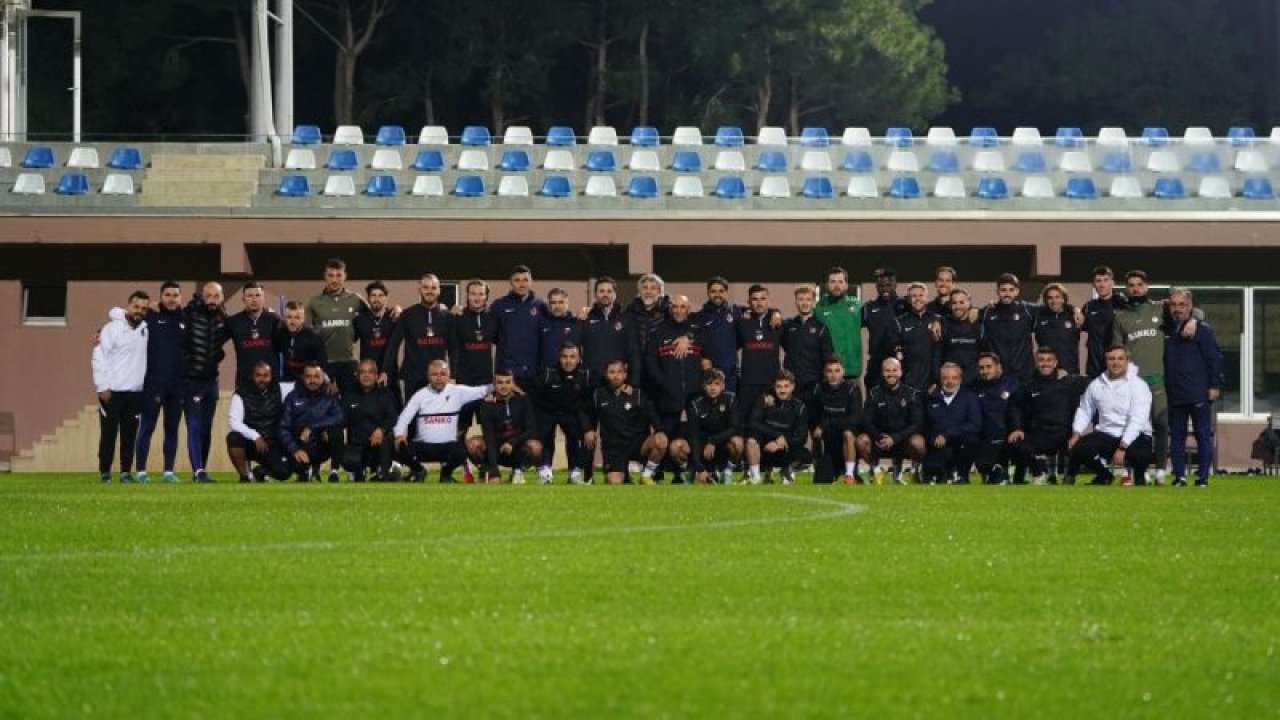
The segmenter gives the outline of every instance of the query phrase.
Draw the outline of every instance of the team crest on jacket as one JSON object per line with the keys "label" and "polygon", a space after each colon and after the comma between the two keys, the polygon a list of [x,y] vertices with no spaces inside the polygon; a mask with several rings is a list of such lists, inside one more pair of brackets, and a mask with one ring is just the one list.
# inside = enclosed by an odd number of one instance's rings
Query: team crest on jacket
{"label": "team crest on jacket", "polygon": [[1151,318],[1151,322],[1154,324],[1158,324],[1160,319],[1160,318],[1154,316],[1152,317]]}
{"label": "team crest on jacket", "polygon": [[621,331],[623,327],[623,323],[619,321],[615,323],[614,327],[615,331]]}
{"label": "team crest on jacket", "polygon": [[624,403],[624,409],[629,410],[632,408],[632,404],[629,401]]}
{"label": "team crest on jacket", "polygon": [[532,306],[529,310],[529,314],[532,316],[536,316],[537,314],[537,308]]}
{"label": "team crest on jacket", "polygon": [[1020,314],[1016,312],[1013,316],[1013,320],[1015,321],[1019,321],[1020,319]]}

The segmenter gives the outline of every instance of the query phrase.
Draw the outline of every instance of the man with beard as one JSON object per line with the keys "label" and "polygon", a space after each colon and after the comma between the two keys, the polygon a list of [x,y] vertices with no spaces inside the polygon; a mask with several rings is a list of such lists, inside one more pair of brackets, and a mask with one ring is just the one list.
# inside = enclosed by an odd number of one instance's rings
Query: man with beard
{"label": "man with beard", "polygon": [[950,294],[951,304],[950,313],[942,317],[941,354],[941,363],[955,363],[961,370],[963,383],[970,384],[977,379],[977,359],[982,333],[982,326],[973,318],[970,296],[966,290],[955,287]]}
{"label": "man with beard", "polygon": [[343,434],[344,414],[343,407],[336,393],[330,391],[322,366],[315,362],[309,362],[303,367],[299,383],[285,398],[280,428],[281,441],[291,461],[292,468],[300,483],[314,478],[318,479],[320,465],[327,460],[331,463],[327,481],[334,483],[339,481],[338,466],[344,456],[344,439]]}
{"label": "man with beard", "polygon": [[[359,356],[360,360],[373,360],[379,369],[383,366],[387,347],[395,326],[395,319],[388,305],[389,294],[386,285],[380,281],[372,281],[365,288],[367,305],[358,312],[354,321],[355,332],[359,342],[360,349]],[[394,384],[379,376],[379,384],[390,386]]]}
{"label": "man with beard", "polygon": [[[663,430],[670,439],[682,437],[681,418],[690,401],[700,394],[704,367],[703,348],[697,330],[690,321],[690,302],[687,296],[678,295],[670,299],[670,316],[655,327],[646,343],[649,348],[647,376],[653,381],[653,391],[649,393],[651,398],[655,398]],[[709,359],[704,365],[709,366]]]}
{"label": "man with beard", "polygon": [[1006,428],[1009,403],[1019,384],[1014,378],[1003,373],[1001,359],[993,353],[982,353],[978,360],[978,380],[973,386],[981,411],[981,428],[973,455],[974,464],[986,484],[1006,484],[1008,480],[1007,468],[1009,463]]}
{"label": "man with beard", "polygon": [[[440,483],[454,483],[452,473],[455,468],[466,463],[467,458],[465,449],[458,437],[458,416],[462,407],[468,403],[485,397],[494,390],[492,385],[472,386],[450,383],[451,371],[447,360],[432,360],[427,370],[427,384],[408,399],[396,422],[394,430],[396,446],[402,453],[402,462],[410,466],[410,482],[423,482],[426,476],[422,463],[440,463]],[[411,424],[415,433],[411,442],[410,434]]]}
{"label": "man with beard", "polygon": [[274,376],[278,376],[280,371],[279,355],[275,345],[275,339],[281,325],[281,318],[265,306],[265,288],[260,282],[251,280],[244,285],[241,292],[244,309],[227,318],[227,328],[236,356],[236,387],[252,382],[254,368],[258,363],[265,362],[271,367]]}
{"label": "man with beard", "polygon": [[248,483],[252,479],[262,483],[269,476],[277,480],[285,480],[290,475],[289,462],[282,445],[280,431],[283,414],[283,399],[280,387],[274,378],[272,368],[268,363],[260,361],[252,369],[250,381],[239,386],[231,399],[228,420],[229,431],[226,441],[228,455],[241,483]]}
{"label": "man with beard", "polygon": [[622,361],[628,369],[628,384],[634,386],[639,382],[642,361],[637,348],[635,330],[617,302],[616,282],[610,276],[602,276],[596,280],[594,291],[595,302],[588,312],[582,327],[582,345],[584,360],[594,376],[603,379],[606,366],[616,360]]}
{"label": "man with beard", "polygon": [[112,463],[115,455],[117,434],[120,440],[121,483],[131,483],[139,415],[142,411],[143,394],[147,372],[149,331],[145,319],[148,309],[149,297],[144,291],[136,290],[129,296],[126,310],[109,313],[110,321],[100,331],[92,355],[93,378],[99,403],[100,435],[98,458],[101,482],[110,483]]}
{"label": "man with beard", "polygon": [[[504,466],[512,469],[510,481],[515,485],[525,485],[523,470],[526,466],[540,462],[543,450],[538,434],[532,401],[524,394],[517,394],[513,375],[510,370],[500,370],[493,375],[493,394],[481,402],[478,413],[482,429],[482,435],[467,439],[466,445],[470,459],[484,469],[486,482],[494,484],[501,482],[500,467]],[[550,479],[546,478],[541,484],[549,484]]]}
{"label": "man with beard", "polygon": [[303,308],[300,302],[290,301],[285,306],[283,322],[277,331],[275,339],[275,347],[281,358],[281,386],[286,395],[291,392],[300,381],[303,369],[309,364],[315,364],[323,368],[327,365],[324,342],[317,333],[305,325]]}
{"label": "man with beard", "polygon": [[840,358],[848,379],[860,380],[862,369],[862,303],[851,291],[848,272],[843,267],[830,267],[826,273],[825,290],[815,309],[816,316],[828,328],[835,352]]}
{"label": "man with beard", "polygon": [[779,312],[769,307],[769,291],[765,286],[756,284],[749,288],[749,309],[741,318],[736,327],[739,347],[741,351],[739,389],[737,395],[743,408],[752,408],[757,399],[773,387],[780,369],[779,353],[783,329],[781,325],[770,322],[773,317],[781,317]]}
{"label": "man with beard", "polygon": [[1041,296],[1041,304],[1037,311],[1034,332],[1037,347],[1049,347],[1053,349],[1062,369],[1071,374],[1079,374],[1079,365],[1082,313],[1070,305],[1068,291],[1059,283],[1051,283],[1043,289]]}
{"label": "man with beard", "polygon": [[898,316],[898,338],[897,342],[902,364],[902,381],[915,389],[929,391],[936,382],[937,370],[941,363],[941,319],[930,310],[926,296],[927,290],[924,284],[916,282],[909,285],[907,293],[907,310]]}
{"label": "man with beard", "polygon": [[1051,472],[1049,459],[1056,460],[1066,452],[1068,439],[1071,433],[1071,421],[1088,381],[1085,377],[1067,373],[1059,368],[1057,354],[1051,346],[1045,346],[1038,349],[1035,356],[1036,372],[1028,383],[1019,388],[1009,403],[1008,422],[1008,439],[1011,462],[1018,467],[1013,481],[1017,484],[1025,482],[1026,473],[1030,469],[1035,484],[1044,484],[1053,480],[1059,470],[1056,461]]}
{"label": "man with beard", "polygon": [[345,454],[341,462],[355,482],[364,482],[371,471],[377,481],[385,482],[391,479],[391,468],[393,457],[393,431],[397,416],[397,404],[389,388],[378,384],[378,364],[372,359],[360,360],[357,370],[357,386],[343,397],[345,417]]}
{"label": "man with beard", "polygon": [[194,472],[194,481],[202,483],[211,482],[205,470],[212,440],[212,431],[218,400],[218,383],[219,365],[224,356],[223,346],[228,338],[222,286],[214,281],[203,285],[200,298],[193,298],[183,310],[186,327],[184,352],[186,385],[183,410],[186,422],[189,459]]}
{"label": "man with beard", "polygon": [[928,307],[929,311],[941,318],[949,315],[951,311],[951,293],[955,288],[958,277],[955,269],[949,266],[940,266],[935,271],[935,285],[936,295],[934,299],[929,302]]}
{"label": "man with beard", "polygon": [[[436,275],[428,273],[421,276],[419,282],[420,302],[404,310],[395,325],[384,356],[382,370],[388,381],[396,377],[404,382],[404,397],[409,398],[428,383],[427,374],[429,365],[438,360],[448,361],[450,331],[454,319],[439,300],[440,284]],[[403,362],[399,357],[402,344],[404,348]]]}
{"label": "man with beard", "polygon": [[711,278],[706,284],[708,298],[701,309],[693,316],[693,321],[701,330],[704,345],[713,367],[722,371],[725,375],[728,390],[735,393],[738,388],[738,355],[736,327],[746,309],[728,301],[729,283],[725,278],[718,276]]}
{"label": "man with beard", "polygon": [[539,372],[556,367],[559,362],[560,352],[567,342],[580,347],[581,339],[581,322],[570,310],[568,293],[563,288],[552,288],[547,297],[547,313],[540,318],[539,327]]}
{"label": "man with beard", "polygon": [[915,462],[917,475],[926,453],[924,433],[924,408],[921,391],[902,382],[903,371],[900,362],[894,358],[886,358],[882,364],[882,382],[869,389],[863,414],[862,431],[857,440],[858,453],[871,464],[878,485],[883,483],[880,462],[883,457],[891,458],[894,483],[904,484],[902,465],[905,458]]}
{"label": "man with beard", "polygon": [[145,319],[148,333],[146,375],[142,398],[141,423],[137,435],[136,478],[139,483],[147,482],[147,463],[153,434],[162,410],[164,417],[163,456],[164,468],[163,478],[165,482],[178,482],[174,470],[184,394],[183,371],[183,350],[186,329],[181,304],[181,288],[177,282],[167,281],[161,286],[159,307],[154,310],[148,310]]}
{"label": "man with beard", "polygon": [[880,382],[880,375],[875,369],[880,368],[884,359],[897,354],[901,332],[898,317],[907,311],[907,302],[896,294],[897,281],[894,269],[882,268],[876,270],[874,274],[875,285],[877,294],[875,299],[865,304],[862,309],[862,326],[867,329],[868,367],[867,386]]}
{"label": "man with beard", "polygon": [[981,432],[982,420],[981,407],[975,394],[962,384],[962,370],[956,363],[948,362],[941,366],[939,387],[927,396],[925,409],[927,446],[922,479],[932,484],[969,484],[968,469],[972,463],[974,446]]}
{"label": "man with beard", "polygon": [[[781,345],[785,353],[784,367],[796,377],[798,394],[806,403],[813,397],[814,389],[822,379],[824,360],[835,353],[828,328],[813,314],[816,298],[816,291],[813,285],[803,284],[795,289],[794,293],[797,315],[787,320],[783,327]],[[810,406],[811,416],[814,409]]]}
{"label": "man with beard", "polygon": [[641,369],[641,385],[649,391],[650,397],[658,398],[658,379],[649,374],[650,367],[648,361],[651,350],[649,343],[651,333],[668,317],[670,309],[670,299],[665,293],[665,284],[661,277],[651,272],[640,277],[637,284],[638,295],[623,310],[624,317],[636,331],[635,343],[638,355],[643,361],[644,365]]}
{"label": "man with beard", "polygon": [[623,360],[609,360],[605,367],[605,385],[596,387],[584,410],[581,423],[584,430],[583,447],[592,454],[597,446],[601,448],[607,482],[611,484],[622,484],[626,479],[629,463],[644,461],[638,483],[644,485],[655,485],[654,476],[668,449],[668,439],[661,427],[661,421],[644,391],[628,383],[629,372]]}
{"label": "man with beard", "polygon": [[557,427],[563,435],[567,460],[570,468],[569,480],[572,485],[591,484],[593,458],[582,450],[581,441],[583,433],[580,418],[598,382],[582,364],[580,348],[575,344],[566,341],[561,346],[557,365],[543,369],[532,389],[532,393],[543,452],[539,469],[539,481],[543,484],[551,484],[553,478],[552,465]]}
{"label": "man with beard", "polygon": [[[1079,467],[1094,471],[1093,485],[1110,484],[1115,479],[1103,459],[1108,460],[1113,467],[1132,468],[1133,476],[1122,477],[1122,485],[1145,484],[1145,471],[1152,457],[1151,388],[1138,374],[1138,366],[1131,364],[1126,348],[1117,344],[1106,352],[1107,370],[1089,384],[1076,411],[1067,445],[1070,454],[1066,474],[1066,484],[1074,484]],[[1094,432],[1084,433],[1092,425]]]}
{"label": "man with beard", "polygon": [[356,338],[354,321],[360,311],[367,307],[364,299],[358,294],[347,289],[344,284],[347,277],[346,265],[341,259],[333,258],[326,261],[324,273],[325,284],[321,291],[306,302],[304,312],[307,325],[319,335],[324,343],[326,360],[325,373],[341,392],[351,390],[355,384],[356,357],[353,351]]}
{"label": "man with beard", "polygon": [[532,291],[532,276],[529,267],[516,264],[509,273],[510,291],[493,302],[491,310],[497,326],[497,334],[495,340],[497,348],[495,369],[510,370],[514,373],[516,384],[522,386],[532,383],[538,371],[540,331],[542,319],[547,313],[547,305]]}
{"label": "man with beard", "polygon": [[758,485],[765,481],[761,474],[762,467],[771,474],[773,468],[780,468],[784,485],[794,484],[794,465],[812,463],[812,456],[805,444],[808,439],[809,422],[805,404],[794,396],[795,380],[789,371],[780,370],[771,389],[758,397],[751,406],[746,424],[746,455],[749,468],[747,482]]}
{"label": "man with beard", "polygon": [[999,357],[1004,373],[1018,382],[1024,382],[1030,378],[1032,371],[1033,332],[1036,318],[1036,307],[1020,299],[1020,282],[1016,275],[1004,273],[997,280],[997,302],[985,308],[982,317],[982,349]]}

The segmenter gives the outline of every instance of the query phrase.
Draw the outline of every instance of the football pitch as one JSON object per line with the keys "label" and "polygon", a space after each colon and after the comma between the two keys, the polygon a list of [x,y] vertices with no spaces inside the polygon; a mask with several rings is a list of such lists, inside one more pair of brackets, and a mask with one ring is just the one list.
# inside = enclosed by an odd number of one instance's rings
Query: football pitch
{"label": "football pitch", "polygon": [[1275,717],[1280,707],[1280,479],[1215,477],[1209,489],[1154,487],[587,487],[557,486],[315,485],[100,485],[94,476],[0,476],[0,717],[434,718],[1125,717]]}

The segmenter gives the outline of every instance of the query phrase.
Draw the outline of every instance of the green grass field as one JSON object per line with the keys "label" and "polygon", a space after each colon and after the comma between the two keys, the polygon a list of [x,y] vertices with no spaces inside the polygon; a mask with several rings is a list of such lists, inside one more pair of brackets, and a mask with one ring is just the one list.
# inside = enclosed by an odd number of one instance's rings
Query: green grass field
{"label": "green grass field", "polygon": [[398,718],[403,717],[615,718],[866,717],[1275,717],[1280,706],[1280,483],[1269,478],[1216,478],[1210,488],[976,487],[653,487],[321,485],[104,486],[88,476],[0,476],[0,717]]}

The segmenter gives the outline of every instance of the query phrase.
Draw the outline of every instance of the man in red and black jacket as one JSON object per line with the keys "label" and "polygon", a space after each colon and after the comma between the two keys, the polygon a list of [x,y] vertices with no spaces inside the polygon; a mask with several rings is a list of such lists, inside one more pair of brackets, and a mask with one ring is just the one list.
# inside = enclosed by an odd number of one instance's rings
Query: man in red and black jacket
{"label": "man in red and black jacket", "polygon": [[[398,379],[404,382],[404,398],[408,399],[427,384],[427,369],[434,360],[448,361],[450,330],[454,319],[439,300],[440,284],[436,275],[427,273],[419,280],[420,303],[404,310],[396,323],[386,349],[382,369],[388,380]],[[403,362],[400,357],[400,348],[403,343],[404,349]]]}
{"label": "man in red and black jacket", "polygon": [[741,353],[740,368],[740,380],[737,395],[740,407],[751,408],[757,399],[772,388],[781,368],[779,356],[784,329],[782,324],[770,321],[781,313],[769,306],[769,291],[765,286],[756,284],[749,287],[749,307],[736,326],[737,343]]}
{"label": "man in red and black jacket", "polygon": [[[494,345],[498,332],[498,326],[494,314],[488,309],[489,287],[483,280],[473,279],[464,284],[464,306],[460,313],[453,317],[450,349],[456,382],[466,385],[483,386],[494,382]],[[481,401],[476,401],[463,406],[459,414],[459,438],[465,437],[472,423]]]}

